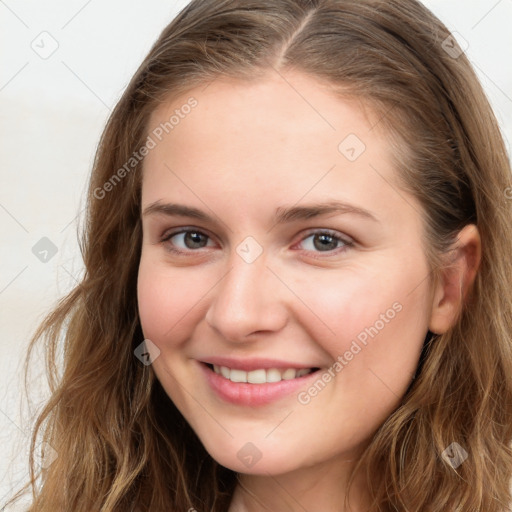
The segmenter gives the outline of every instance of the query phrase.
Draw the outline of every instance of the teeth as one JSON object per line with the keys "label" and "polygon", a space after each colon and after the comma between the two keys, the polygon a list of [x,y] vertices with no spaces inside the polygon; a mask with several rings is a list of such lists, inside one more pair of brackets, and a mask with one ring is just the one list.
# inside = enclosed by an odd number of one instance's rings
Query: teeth
{"label": "teeth", "polygon": [[[266,370],[262,369],[258,369],[253,371],[247,372],[247,382],[255,384],[259,384],[266,383]],[[232,369],[231,372],[233,371]]]}
{"label": "teeth", "polygon": [[233,369],[223,366],[213,365],[214,372],[236,383],[243,383],[260,384],[278,382],[282,380],[290,380],[304,376],[312,372],[312,369],[308,368],[299,369],[289,368],[284,370],[280,370],[275,368],[264,370],[266,369],[259,369],[247,372],[242,370]]}
{"label": "teeth", "polygon": [[266,381],[271,383],[274,382],[278,382],[282,380],[281,373],[278,369],[269,369],[267,370],[266,371]]}
{"label": "teeth", "polygon": [[229,379],[233,382],[240,382],[244,383],[247,382],[248,372],[247,372],[240,370],[235,369],[231,369]]}
{"label": "teeth", "polygon": [[282,375],[283,380],[290,380],[295,378],[297,374],[297,371],[294,369],[288,369],[284,371]]}

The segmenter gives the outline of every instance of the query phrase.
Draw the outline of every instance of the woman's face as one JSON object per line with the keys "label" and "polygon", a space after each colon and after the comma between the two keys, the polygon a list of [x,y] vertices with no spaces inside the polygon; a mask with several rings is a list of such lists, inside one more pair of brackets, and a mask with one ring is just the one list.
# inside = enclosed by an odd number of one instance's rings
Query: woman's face
{"label": "woman's face", "polygon": [[355,104],[340,99],[314,78],[296,73],[270,74],[254,83],[217,80],[160,107],[151,117],[149,152],[145,158],[142,194],[143,242],[138,281],[138,302],[144,336],[152,342],[153,369],[168,394],[214,458],[223,465],[240,473],[278,474],[318,464],[337,464],[354,457],[400,402],[415,372],[431,314],[429,269],[422,247],[421,207],[413,197],[398,188],[390,146],[379,129],[378,119]]}

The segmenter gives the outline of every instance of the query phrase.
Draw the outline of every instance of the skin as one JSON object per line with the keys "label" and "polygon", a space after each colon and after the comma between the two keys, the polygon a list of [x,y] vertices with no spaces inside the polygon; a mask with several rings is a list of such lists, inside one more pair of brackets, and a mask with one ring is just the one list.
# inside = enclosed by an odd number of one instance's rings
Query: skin
{"label": "skin", "polygon": [[[199,103],[145,158],[142,192],[142,211],[157,201],[193,206],[214,217],[213,222],[156,213],[143,214],[143,242],[138,281],[139,312],[144,334],[161,351],[152,364],[157,378],[215,460],[240,474],[241,485],[237,487],[229,511],[296,510],[340,511],[345,497],[347,474],[372,435],[399,404],[413,377],[427,331],[445,332],[453,323],[476,272],[480,256],[478,232],[474,226],[465,227],[451,256],[452,270],[434,287],[422,245],[423,224],[417,199],[399,190],[386,136],[376,128],[377,117],[354,102],[341,99],[319,80],[293,71],[281,76],[272,72],[253,82],[219,79],[160,106],[151,117],[150,130],[166,120],[192,95]],[[214,355],[242,358],[264,357],[294,361],[325,371],[350,348],[352,341],[398,302],[401,309],[314,398],[301,405],[295,392],[265,406],[249,407],[226,403],[211,390],[197,362]],[[277,207],[309,204],[336,199],[370,211],[375,220],[353,213],[330,214],[275,226],[272,217]],[[337,148],[348,134],[356,134],[367,149],[353,162]],[[237,253],[237,247],[248,235],[255,239],[264,252],[250,264]],[[350,495],[352,511],[365,511],[367,495],[362,479],[357,477]],[[205,234],[201,248],[180,234],[162,242],[171,230],[185,227]],[[250,441],[262,456],[250,469],[236,454]],[[310,232],[328,230],[351,244],[329,239],[326,250]],[[170,251],[171,246],[185,252],[179,256]]]}

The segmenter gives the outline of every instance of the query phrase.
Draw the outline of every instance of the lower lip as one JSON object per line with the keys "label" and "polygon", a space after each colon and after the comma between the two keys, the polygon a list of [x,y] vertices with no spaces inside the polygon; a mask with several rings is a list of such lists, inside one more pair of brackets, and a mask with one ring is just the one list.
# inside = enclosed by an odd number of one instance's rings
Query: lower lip
{"label": "lower lip", "polygon": [[293,393],[306,385],[314,378],[318,377],[318,370],[304,376],[288,380],[283,380],[273,383],[256,384],[244,383],[235,383],[216,373],[204,363],[198,363],[210,386],[219,397],[226,401],[237,405],[254,406],[260,406],[270,403]]}

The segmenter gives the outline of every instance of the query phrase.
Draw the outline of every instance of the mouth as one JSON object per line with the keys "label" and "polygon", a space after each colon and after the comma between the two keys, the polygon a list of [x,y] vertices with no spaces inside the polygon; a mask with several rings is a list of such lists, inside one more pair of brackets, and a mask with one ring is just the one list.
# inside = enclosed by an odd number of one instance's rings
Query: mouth
{"label": "mouth", "polygon": [[207,363],[203,363],[211,370],[217,374],[232,382],[237,383],[262,384],[275,383],[285,380],[290,380],[300,378],[306,376],[319,370],[320,369],[315,367],[311,368],[270,368],[266,369],[264,368],[247,371]]}
{"label": "mouth", "polygon": [[263,406],[279,400],[296,399],[296,395],[301,389],[311,385],[321,369],[317,367],[305,368],[276,367],[272,368],[256,368],[249,370],[244,370],[203,362],[198,362],[206,381],[214,395],[223,402],[229,403],[233,405],[254,407]]}

